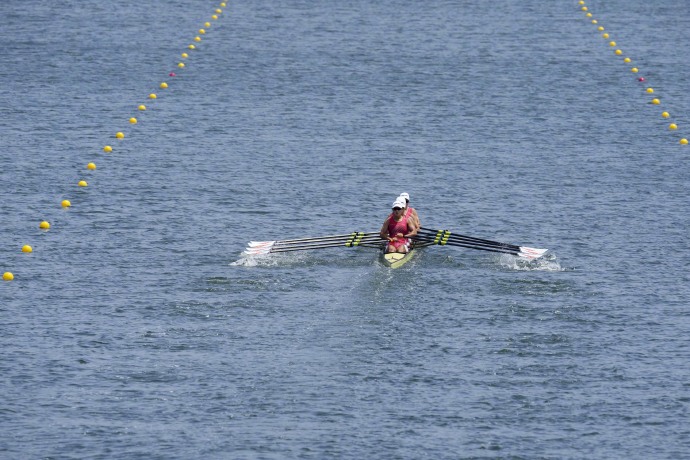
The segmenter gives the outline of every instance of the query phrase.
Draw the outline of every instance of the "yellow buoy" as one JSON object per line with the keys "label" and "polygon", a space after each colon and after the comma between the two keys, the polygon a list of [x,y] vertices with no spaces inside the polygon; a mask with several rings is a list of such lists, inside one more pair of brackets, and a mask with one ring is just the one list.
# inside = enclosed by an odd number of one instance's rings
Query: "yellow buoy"
{"label": "yellow buoy", "polygon": [[81,187],[87,187],[88,185],[88,184],[85,180],[81,180],[78,182],[78,186]]}
{"label": "yellow buoy", "polygon": [[615,50],[615,54],[618,55],[622,55],[622,51],[620,49],[616,49],[618,50]]}
{"label": "yellow buoy", "polygon": [[669,113],[665,111],[666,112],[662,112],[661,116],[664,118],[669,118],[670,116],[670,114]]}
{"label": "yellow buoy", "polygon": [[151,99],[156,99],[157,97],[157,95],[153,93],[152,93],[148,96],[150,100]]}
{"label": "yellow buoy", "polygon": [[624,57],[624,62],[626,63],[630,63],[631,61],[632,60],[628,57],[626,57],[625,59]]}
{"label": "yellow buoy", "polygon": [[115,136],[118,139],[123,139],[125,136],[123,132],[117,132]]}
{"label": "yellow buoy", "polygon": [[675,123],[671,123],[669,126],[670,131],[671,130],[675,130],[677,129],[677,125]]}
{"label": "yellow buoy", "polygon": [[634,67],[630,70],[634,73],[636,73],[640,70],[638,68]]}
{"label": "yellow buoy", "polygon": [[166,82],[162,82],[160,85],[161,90],[162,89],[164,89],[168,88],[168,84]]}
{"label": "yellow buoy", "polygon": [[204,34],[206,33],[205,29],[201,28],[203,29],[199,29],[198,33],[200,34]]}
{"label": "yellow buoy", "polygon": [[39,224],[39,228],[43,230],[47,230],[50,229],[50,225],[49,222],[45,221],[43,221]]}
{"label": "yellow buoy", "polygon": [[194,50],[195,49],[195,45],[193,44],[191,44],[187,47],[191,50]]}
{"label": "yellow buoy", "polygon": [[185,59],[188,58],[188,54],[187,53],[183,53],[182,52],[181,57]]}
{"label": "yellow buoy", "polygon": [[199,42],[202,40],[201,37],[197,36],[194,38],[194,41]]}
{"label": "yellow buoy", "polygon": [[27,253],[31,253],[33,250],[31,246],[29,245],[24,245],[22,248],[22,252]]}
{"label": "yellow buoy", "polygon": [[138,110],[140,111],[144,111],[146,110],[146,106],[142,104],[138,106]]}
{"label": "yellow buoy", "polygon": [[70,207],[71,206],[71,202],[68,200],[64,200],[61,202],[61,206],[64,208]]}
{"label": "yellow buoy", "polygon": [[581,11],[586,11],[589,9],[585,6],[584,5],[581,9],[583,10]]}
{"label": "yellow buoy", "polygon": [[181,62],[179,64],[178,62],[178,67],[180,68],[184,68],[185,66],[185,64]]}
{"label": "yellow buoy", "polygon": [[616,46],[616,42],[615,41],[611,41],[610,43],[609,41],[609,45],[612,47],[615,47]]}
{"label": "yellow buoy", "polygon": [[135,117],[131,117],[129,120],[130,125],[131,124],[135,124],[137,123],[137,119]]}
{"label": "yellow buoy", "polygon": [[593,25],[594,24],[596,24],[599,22],[595,19],[591,21]]}
{"label": "yellow buoy", "polygon": [[592,13],[589,13],[589,12],[585,15],[588,17],[592,17]]}
{"label": "yellow buoy", "polygon": [[211,23],[209,22],[205,22],[204,25],[204,27],[209,28],[207,27],[211,27]]}
{"label": "yellow buoy", "polygon": [[213,20],[217,20],[218,18],[218,16],[216,15],[212,15],[212,17],[211,17]]}
{"label": "yellow buoy", "polygon": [[604,33],[603,35],[602,33],[602,37],[606,39],[610,38],[609,37],[609,34],[608,33]]}
{"label": "yellow buoy", "polygon": [[606,29],[602,26],[599,26],[598,29],[598,31],[603,31]]}
{"label": "yellow buoy", "polygon": [[11,281],[14,279],[14,275],[10,272],[5,272],[4,274],[3,272],[3,277],[2,277],[4,281]]}
{"label": "yellow buoy", "polygon": [[108,145],[107,145],[103,147],[103,151],[106,153],[109,153],[113,151],[112,147]]}
{"label": "yellow buoy", "polygon": [[222,12],[222,10],[221,9],[217,9],[214,11],[218,14],[221,14]]}
{"label": "yellow buoy", "polygon": [[679,143],[682,145],[688,145],[688,140],[685,138],[681,138],[683,139],[680,139]]}
{"label": "yellow buoy", "polygon": [[584,0],[580,0],[579,3],[581,5],[585,5],[585,1]]}
{"label": "yellow buoy", "polygon": [[88,170],[96,170],[97,168],[95,163],[91,162],[86,165],[86,166]]}
{"label": "yellow buoy", "polygon": [[646,92],[650,94],[654,93],[654,89],[650,87],[646,89]]}
{"label": "yellow buoy", "polygon": [[659,105],[660,104],[660,100],[657,98],[653,98],[651,102],[655,105]]}
{"label": "yellow buoy", "polygon": [[[221,8],[222,7],[226,7],[226,3],[225,2],[221,2],[223,3],[220,3]],[[583,2],[582,4],[584,4]]]}

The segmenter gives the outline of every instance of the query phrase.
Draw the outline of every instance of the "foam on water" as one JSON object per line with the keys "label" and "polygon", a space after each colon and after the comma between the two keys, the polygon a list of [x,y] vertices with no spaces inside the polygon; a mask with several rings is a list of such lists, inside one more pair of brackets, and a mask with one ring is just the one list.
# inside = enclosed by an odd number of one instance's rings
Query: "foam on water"
{"label": "foam on water", "polygon": [[531,271],[562,271],[564,270],[557,258],[556,254],[552,252],[548,252],[543,256],[537,259],[531,260],[507,254],[502,254],[499,258],[499,262],[501,266],[512,270]]}
{"label": "foam on water", "polygon": [[256,267],[276,267],[296,265],[308,260],[309,254],[305,252],[293,251],[295,252],[275,253],[251,255],[244,254],[237,260],[229,264],[231,266]]}

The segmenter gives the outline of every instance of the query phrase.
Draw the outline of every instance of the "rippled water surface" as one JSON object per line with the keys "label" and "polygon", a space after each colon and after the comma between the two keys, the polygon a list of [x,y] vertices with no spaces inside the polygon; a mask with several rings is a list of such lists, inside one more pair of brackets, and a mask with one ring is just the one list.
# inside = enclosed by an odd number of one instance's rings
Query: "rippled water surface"
{"label": "rippled water surface", "polygon": [[[310,2],[297,0],[230,3],[179,69],[176,65],[218,3],[8,0],[0,4],[0,34],[4,50],[0,76],[0,272],[14,272],[14,281],[0,283],[0,458],[383,458],[686,458],[690,456],[689,191],[688,149],[677,142],[690,134],[690,12],[681,0],[587,2],[591,12],[612,36],[605,40],[575,1]],[[378,230],[396,195],[407,190],[425,226],[552,250],[550,260],[527,266],[511,257],[453,247],[430,247],[398,271],[383,267],[374,250],[342,248],[250,258],[241,256],[247,242]],[[41,219],[52,223],[48,233],[37,229]],[[616,57],[610,39],[626,54]]]}

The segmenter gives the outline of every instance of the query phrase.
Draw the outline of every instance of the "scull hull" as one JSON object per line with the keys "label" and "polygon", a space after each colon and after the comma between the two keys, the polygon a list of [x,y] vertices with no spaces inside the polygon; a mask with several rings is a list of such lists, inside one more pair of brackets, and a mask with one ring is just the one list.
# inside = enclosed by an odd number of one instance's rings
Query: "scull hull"
{"label": "scull hull", "polygon": [[388,267],[392,269],[398,268],[400,267],[409,261],[415,256],[416,252],[414,249],[412,249],[406,253],[383,253],[382,258],[382,263]]}

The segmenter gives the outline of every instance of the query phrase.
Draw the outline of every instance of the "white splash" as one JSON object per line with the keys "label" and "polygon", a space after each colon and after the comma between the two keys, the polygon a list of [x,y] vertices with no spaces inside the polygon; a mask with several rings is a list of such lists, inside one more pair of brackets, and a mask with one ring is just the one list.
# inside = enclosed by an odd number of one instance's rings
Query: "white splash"
{"label": "white splash", "polygon": [[251,254],[242,253],[241,257],[236,261],[229,264],[231,266],[256,267],[267,267],[286,266],[293,265],[303,260],[307,257],[305,254],[289,253]]}
{"label": "white splash", "polygon": [[532,260],[528,260],[524,258],[518,257],[512,255],[506,254],[501,255],[499,261],[500,265],[506,268],[514,270],[531,271],[564,271],[554,253],[550,252],[539,258]]}

